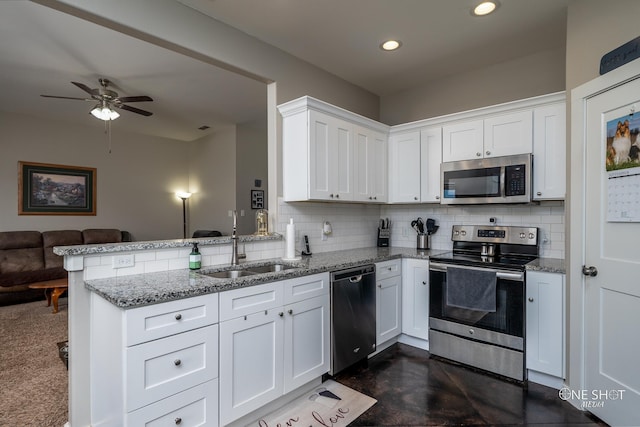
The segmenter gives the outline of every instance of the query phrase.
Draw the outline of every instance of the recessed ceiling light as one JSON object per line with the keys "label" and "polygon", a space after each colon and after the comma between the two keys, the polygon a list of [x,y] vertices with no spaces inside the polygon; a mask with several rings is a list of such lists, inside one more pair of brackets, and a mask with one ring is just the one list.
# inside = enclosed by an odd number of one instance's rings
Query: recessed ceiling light
{"label": "recessed ceiling light", "polygon": [[494,1],[485,1],[479,4],[473,9],[472,14],[476,16],[484,16],[489,14],[496,10],[497,6],[498,8],[498,3]]}
{"label": "recessed ceiling light", "polygon": [[380,48],[386,51],[392,51],[397,49],[401,46],[401,42],[396,40],[390,40],[383,42],[380,46]]}

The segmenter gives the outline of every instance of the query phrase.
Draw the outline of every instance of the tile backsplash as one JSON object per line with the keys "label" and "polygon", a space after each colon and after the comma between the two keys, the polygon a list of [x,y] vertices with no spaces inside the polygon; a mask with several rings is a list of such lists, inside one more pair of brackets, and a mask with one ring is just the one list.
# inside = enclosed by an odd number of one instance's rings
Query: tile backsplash
{"label": "tile backsplash", "polygon": [[[411,227],[410,222],[418,217],[435,219],[440,228],[432,237],[431,248],[436,249],[450,250],[452,246],[451,237],[451,227],[455,224],[490,225],[489,218],[495,217],[498,225],[539,227],[540,256],[551,258],[565,258],[565,210],[563,201],[545,202],[530,205],[468,206],[446,206],[426,204],[416,205],[376,205],[305,202],[286,203],[280,197],[278,220],[275,231],[284,235],[289,218],[293,218],[296,228],[296,251],[301,252],[303,235],[308,235],[312,252],[321,252],[375,246],[377,239],[376,233],[379,219],[387,217],[391,220],[391,245],[398,247],[416,247],[416,233]],[[325,221],[330,221],[333,232],[323,242],[322,238],[322,226]]]}

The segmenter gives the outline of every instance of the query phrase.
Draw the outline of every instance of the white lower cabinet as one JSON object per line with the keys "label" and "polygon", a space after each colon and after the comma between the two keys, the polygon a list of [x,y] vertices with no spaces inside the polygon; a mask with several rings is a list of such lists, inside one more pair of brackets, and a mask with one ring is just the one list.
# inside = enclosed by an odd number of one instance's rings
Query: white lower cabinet
{"label": "white lower cabinet", "polygon": [[563,274],[529,271],[526,280],[526,364],[530,378],[532,371],[559,378],[564,378],[565,316],[565,287]]}
{"label": "white lower cabinet", "polygon": [[91,294],[91,310],[94,321],[91,322],[90,361],[91,386],[90,391],[92,426],[157,426],[171,424],[193,426],[218,426],[218,293],[125,310],[117,307],[96,294]]}
{"label": "white lower cabinet", "polygon": [[376,343],[377,347],[389,340],[396,337],[402,333],[402,307],[401,290],[402,286],[401,265],[400,259],[376,263],[376,283],[377,287],[376,298]]}
{"label": "white lower cabinet", "polygon": [[224,425],[228,424],[327,372],[330,366],[329,291],[329,273],[314,275],[224,292],[220,294],[220,309],[221,313],[220,334],[220,423]]}
{"label": "white lower cabinet", "polygon": [[417,338],[424,340],[428,340],[429,326],[429,267],[428,260],[412,259],[403,259],[402,264],[402,333]]}

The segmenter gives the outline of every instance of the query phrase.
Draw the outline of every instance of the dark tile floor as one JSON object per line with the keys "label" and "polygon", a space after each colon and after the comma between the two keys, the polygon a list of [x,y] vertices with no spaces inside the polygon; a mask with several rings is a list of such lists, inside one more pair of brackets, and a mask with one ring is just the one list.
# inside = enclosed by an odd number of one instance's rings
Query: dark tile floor
{"label": "dark tile floor", "polygon": [[355,421],[352,426],[508,426],[512,425],[593,427],[607,425],[558,398],[557,390],[530,382],[527,390],[521,385],[451,363],[429,358],[429,352],[401,344],[396,344],[368,361],[352,367],[336,375],[335,380],[378,400],[376,404]]}

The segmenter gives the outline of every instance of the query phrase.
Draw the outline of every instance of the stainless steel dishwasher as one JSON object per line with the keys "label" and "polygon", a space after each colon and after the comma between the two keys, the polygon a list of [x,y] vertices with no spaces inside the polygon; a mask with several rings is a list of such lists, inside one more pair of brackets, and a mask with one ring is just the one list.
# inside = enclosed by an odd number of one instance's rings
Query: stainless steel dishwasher
{"label": "stainless steel dishwasher", "polygon": [[334,375],[349,366],[365,358],[376,350],[376,306],[375,265],[367,265],[355,268],[333,272],[331,274],[331,343],[332,353],[330,374]]}

